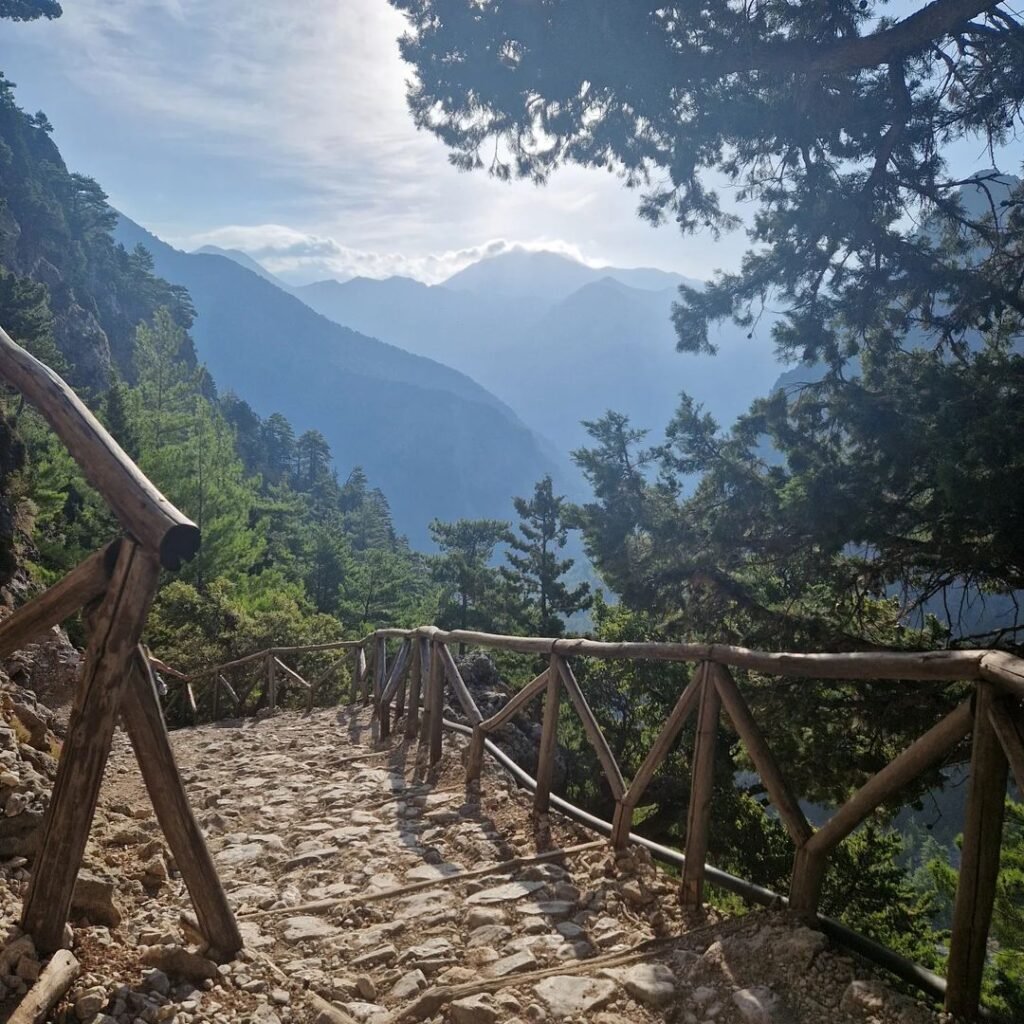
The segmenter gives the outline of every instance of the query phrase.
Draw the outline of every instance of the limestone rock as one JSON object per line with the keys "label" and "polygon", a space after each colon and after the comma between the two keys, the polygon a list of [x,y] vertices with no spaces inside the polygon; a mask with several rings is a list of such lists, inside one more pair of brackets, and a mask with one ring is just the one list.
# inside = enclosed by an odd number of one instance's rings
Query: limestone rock
{"label": "limestone rock", "polygon": [[732,995],[732,1000],[745,1024],[772,1024],[772,1011],[777,1001],[774,993],[767,987],[759,987],[736,990]]}
{"label": "limestone rock", "polygon": [[161,945],[144,948],[140,958],[141,962],[161,970],[172,977],[180,977],[195,983],[200,983],[208,979],[215,979],[219,976],[217,966],[214,962],[179,945]]}
{"label": "limestone rock", "polygon": [[453,1024],[493,1024],[497,1019],[497,1012],[486,995],[478,994],[453,1001],[450,1007],[450,1019]]}
{"label": "limestone rock", "polygon": [[534,992],[546,1005],[549,1011],[557,1017],[572,1017],[590,1013],[603,1008],[613,1001],[617,989],[613,982],[606,980],[574,975],[556,975],[542,980],[534,986]]}
{"label": "limestone rock", "polygon": [[86,870],[81,870],[76,881],[72,898],[72,911],[87,918],[90,923],[115,928],[121,924],[122,915],[114,900],[115,887],[113,881]]}
{"label": "limestone rock", "polygon": [[641,963],[630,968],[623,974],[623,984],[628,993],[640,1002],[653,1007],[662,1007],[668,1005],[675,997],[676,981],[674,973],[666,965],[658,963]]}

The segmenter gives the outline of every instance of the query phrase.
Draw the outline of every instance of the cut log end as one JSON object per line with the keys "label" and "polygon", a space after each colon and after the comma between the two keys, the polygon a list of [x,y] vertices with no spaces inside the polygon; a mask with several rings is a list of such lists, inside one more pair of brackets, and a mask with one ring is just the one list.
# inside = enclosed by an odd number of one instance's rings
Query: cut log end
{"label": "cut log end", "polygon": [[191,523],[180,523],[173,526],[165,533],[160,545],[159,556],[161,565],[164,569],[172,572],[180,569],[183,564],[192,560],[199,551],[201,542],[201,534],[199,528]]}

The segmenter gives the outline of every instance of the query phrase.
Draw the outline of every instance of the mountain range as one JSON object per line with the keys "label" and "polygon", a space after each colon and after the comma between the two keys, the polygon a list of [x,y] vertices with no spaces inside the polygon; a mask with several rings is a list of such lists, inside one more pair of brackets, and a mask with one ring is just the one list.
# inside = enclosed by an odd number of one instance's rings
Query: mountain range
{"label": "mountain range", "polygon": [[421,549],[429,546],[428,524],[432,518],[511,516],[511,496],[531,494],[534,482],[548,472],[564,477],[537,437],[504,404],[463,373],[329,321],[255,270],[219,253],[185,253],[170,246],[127,218],[121,216],[114,236],[129,249],[141,243],[152,255],[156,274],[189,290],[197,314],[192,333],[199,356],[223,390],[235,392],[264,417],[277,410],[289,418],[297,430],[318,429],[326,436],[341,472],[360,464],[390,500],[396,527]]}
{"label": "mountain range", "polygon": [[[719,350],[715,358],[677,353],[671,313],[681,282],[698,288],[701,283],[658,269],[593,267],[559,253],[513,250],[475,262],[437,286],[407,278],[327,280],[292,288],[282,281],[277,284],[331,320],[459,369],[500,399],[563,457],[589,439],[582,422],[596,419],[610,409],[627,414],[635,426],[647,429],[657,438],[675,411],[682,390],[690,394],[723,423],[731,422],[754,398],[769,392],[780,370],[769,343],[770,316],[760,324],[753,339],[730,323],[712,337]],[[227,258],[239,258],[230,250],[218,250]]]}

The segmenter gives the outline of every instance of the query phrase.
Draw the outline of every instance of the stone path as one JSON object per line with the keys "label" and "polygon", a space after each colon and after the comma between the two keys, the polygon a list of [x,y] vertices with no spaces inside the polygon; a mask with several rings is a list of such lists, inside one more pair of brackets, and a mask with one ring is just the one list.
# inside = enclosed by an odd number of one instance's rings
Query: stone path
{"label": "stone path", "polygon": [[[234,963],[216,964],[204,956],[188,923],[188,898],[165,849],[125,740],[118,737],[88,853],[92,895],[81,894],[74,942],[85,973],[54,1019],[111,1024],[168,1021],[178,1024],[280,1024],[353,1020],[373,1024],[422,1020],[465,1024],[560,1021],[797,1024],[823,1021],[919,1024],[940,1018],[882,985],[865,967],[828,949],[823,936],[770,914],[686,923],[679,915],[672,881],[641,852],[616,860],[597,838],[555,815],[535,823],[528,795],[515,789],[504,774],[488,764],[480,797],[467,796],[462,780],[462,738],[446,736],[446,756],[432,773],[416,760],[416,749],[397,740],[385,751],[375,750],[368,712],[332,709],[180,731],[172,736],[186,785],[242,927],[247,947]],[[0,925],[15,921],[24,865],[7,864]],[[586,844],[586,848],[557,858],[498,868],[505,861]],[[333,1003],[336,1016],[322,1015],[313,995]],[[11,990],[18,991],[16,965],[6,965]]]}

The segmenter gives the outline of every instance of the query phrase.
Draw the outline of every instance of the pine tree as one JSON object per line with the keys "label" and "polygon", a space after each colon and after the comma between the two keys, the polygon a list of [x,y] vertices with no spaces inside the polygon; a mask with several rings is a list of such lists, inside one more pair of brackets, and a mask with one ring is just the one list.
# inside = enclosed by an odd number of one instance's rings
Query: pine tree
{"label": "pine tree", "polygon": [[502,586],[501,573],[491,565],[497,545],[511,541],[508,522],[489,519],[470,520],[462,519],[449,523],[435,520],[430,523],[431,536],[442,552],[433,559],[433,578],[443,587],[438,624],[447,628],[492,630],[500,613]]}
{"label": "pine tree", "polygon": [[503,569],[503,573],[530,606],[533,623],[543,636],[557,636],[564,630],[564,618],[588,607],[591,602],[589,585],[584,582],[572,588],[562,579],[575,563],[572,558],[559,559],[558,554],[566,545],[569,529],[565,519],[567,508],[563,497],[554,495],[552,477],[547,475],[535,485],[532,500],[517,497],[513,499],[515,509],[520,518],[519,535],[512,537],[506,558],[509,568]]}

